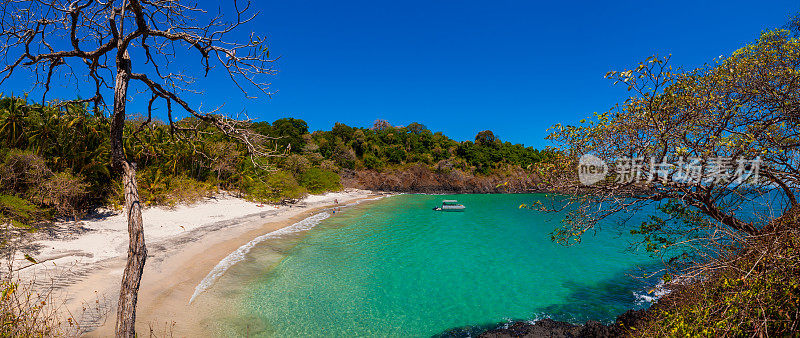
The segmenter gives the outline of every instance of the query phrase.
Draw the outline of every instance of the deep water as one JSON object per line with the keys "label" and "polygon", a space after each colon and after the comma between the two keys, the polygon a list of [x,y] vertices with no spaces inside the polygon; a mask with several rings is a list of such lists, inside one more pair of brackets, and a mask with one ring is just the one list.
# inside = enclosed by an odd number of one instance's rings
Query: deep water
{"label": "deep water", "polygon": [[[609,219],[595,235],[587,235],[579,245],[565,247],[551,241],[550,233],[558,223],[559,216],[518,208],[521,203],[529,204],[542,196],[534,194],[502,195],[456,195],[450,196],[402,195],[344,209],[308,231],[272,239],[254,247],[246,260],[232,268],[214,288],[235,306],[213,324],[217,333],[227,335],[284,336],[431,336],[456,327],[478,326],[513,320],[531,320],[545,317],[577,323],[593,320],[609,322],[628,309],[647,306],[642,298],[654,281],[634,278],[658,268],[659,262],[644,253],[629,248],[634,239],[626,228]],[[431,211],[443,199],[457,199],[468,208],[463,214]],[[629,224],[639,225],[634,218]]]}

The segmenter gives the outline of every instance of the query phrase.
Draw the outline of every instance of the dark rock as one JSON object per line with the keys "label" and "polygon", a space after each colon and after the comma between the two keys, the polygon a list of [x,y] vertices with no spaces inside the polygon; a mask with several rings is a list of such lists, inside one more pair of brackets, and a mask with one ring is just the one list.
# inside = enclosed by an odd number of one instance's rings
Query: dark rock
{"label": "dark rock", "polygon": [[606,325],[596,321],[589,321],[582,325],[576,325],[550,319],[543,319],[533,323],[520,321],[509,324],[496,324],[494,329],[487,329],[486,325],[474,327],[469,327],[452,329],[436,336],[439,337],[471,337],[475,336],[489,338],[513,337],[615,337],[628,336],[629,329],[634,326],[646,316],[647,310],[629,310],[617,317],[615,324]]}
{"label": "dark rock", "polygon": [[501,328],[488,331],[478,337],[492,338],[509,337],[551,337],[555,338],[568,337],[615,337],[613,326],[607,326],[595,321],[590,321],[583,325],[575,325],[550,319],[543,319],[534,323],[524,322],[516,322],[506,328]]}
{"label": "dark rock", "polygon": [[628,328],[633,327],[640,321],[644,319],[645,315],[647,314],[647,310],[642,309],[638,310],[629,310],[622,314],[617,317],[615,325],[620,329],[627,330]]}

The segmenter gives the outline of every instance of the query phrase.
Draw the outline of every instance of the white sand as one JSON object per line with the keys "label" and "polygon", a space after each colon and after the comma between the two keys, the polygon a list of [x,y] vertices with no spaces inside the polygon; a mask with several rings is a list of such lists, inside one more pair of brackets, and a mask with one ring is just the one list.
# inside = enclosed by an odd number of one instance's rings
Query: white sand
{"label": "white sand", "polygon": [[[342,203],[369,195],[371,191],[357,190],[345,190],[347,191],[308,196],[292,207],[256,203],[224,194],[190,205],[179,205],[174,208],[156,207],[145,208],[142,213],[146,242],[148,246],[183,235],[213,223],[238,219],[258,214],[269,214],[273,216],[290,210],[332,204],[336,200]],[[76,222],[66,222],[57,224],[59,235],[46,237],[33,243],[38,249],[33,257],[42,264],[31,266],[24,270],[66,264],[70,266],[89,264],[117,257],[126,257],[128,243],[127,218],[124,212],[105,210],[100,211],[101,216]]]}
{"label": "white sand", "polygon": [[[126,214],[102,209],[101,213],[109,213],[108,216],[83,220],[77,223],[70,222],[60,223],[58,227],[64,229],[66,238],[52,238],[36,241],[35,244],[43,247],[34,257],[41,262],[49,261],[57,265],[65,262],[87,264],[125,255],[127,251],[128,239]],[[260,207],[255,203],[226,195],[222,195],[191,205],[181,205],[171,209],[160,207],[147,208],[142,211],[146,243],[155,243],[201,227],[206,224],[218,221],[237,218],[265,211],[279,209],[275,206],[267,205]],[[86,229],[69,231],[77,225]]]}
{"label": "white sand", "polygon": [[[164,311],[178,319],[195,287],[223,258],[256,237],[291,225],[323,207],[333,206],[336,199],[341,205],[376,196],[370,191],[350,189],[340,192],[308,196],[292,206],[263,205],[226,195],[222,195],[191,205],[172,208],[151,207],[143,210],[144,229],[148,254],[140,295],[137,323],[149,320],[158,320]],[[23,280],[34,280],[60,290],[71,312],[101,295],[108,300],[102,305],[110,310],[115,304],[128,247],[127,219],[124,213],[106,212],[100,216],[75,223],[60,223],[54,234],[33,242],[37,249],[30,253],[40,263],[32,265],[19,256],[18,273]],[[106,322],[94,317],[88,325],[103,326],[104,330],[96,330],[94,334],[107,334],[110,321],[113,330],[113,319]]]}

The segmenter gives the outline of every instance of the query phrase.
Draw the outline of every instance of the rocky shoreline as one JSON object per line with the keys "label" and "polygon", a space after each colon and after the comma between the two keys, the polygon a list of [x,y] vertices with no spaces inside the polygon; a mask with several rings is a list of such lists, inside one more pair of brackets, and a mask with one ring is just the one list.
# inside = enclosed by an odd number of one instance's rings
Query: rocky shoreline
{"label": "rocky shoreline", "polygon": [[482,194],[487,193],[519,193],[542,192],[549,190],[536,175],[519,168],[510,169],[506,172],[486,176],[482,175],[477,175],[457,169],[432,169],[420,163],[406,168],[390,170],[383,172],[371,170],[345,170],[339,173],[344,186],[375,191],[389,191],[407,193],[461,194],[468,193]]}
{"label": "rocky shoreline", "polygon": [[589,321],[581,325],[576,325],[547,318],[533,322],[527,321],[519,321],[511,323],[467,327],[448,330],[435,337],[472,337],[476,336],[487,338],[522,337],[619,337],[628,335],[628,330],[645,316],[648,310],[629,310],[617,317],[615,323],[606,325],[596,321]]}

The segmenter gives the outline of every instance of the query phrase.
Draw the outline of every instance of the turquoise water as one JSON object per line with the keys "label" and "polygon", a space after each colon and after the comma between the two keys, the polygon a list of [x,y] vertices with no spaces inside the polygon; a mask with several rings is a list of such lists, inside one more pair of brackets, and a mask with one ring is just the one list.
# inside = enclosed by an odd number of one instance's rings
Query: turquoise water
{"label": "turquoise water", "polygon": [[[645,282],[634,278],[657,266],[658,262],[643,253],[629,250],[630,234],[608,225],[594,236],[587,236],[580,245],[565,247],[551,242],[549,234],[558,223],[549,220],[557,216],[518,208],[521,203],[530,203],[542,196],[530,195],[457,195],[451,196],[401,195],[346,209],[325,220],[310,231],[261,244],[251,251],[250,258],[230,271],[226,283],[237,287],[226,292],[238,301],[238,313],[227,318],[226,334],[269,336],[432,336],[457,327],[490,325],[511,320],[528,320],[546,317],[575,322],[594,320],[609,322],[627,309],[645,306],[635,295],[648,288]],[[455,198],[468,207],[464,213],[435,212],[430,209],[446,198]]]}

